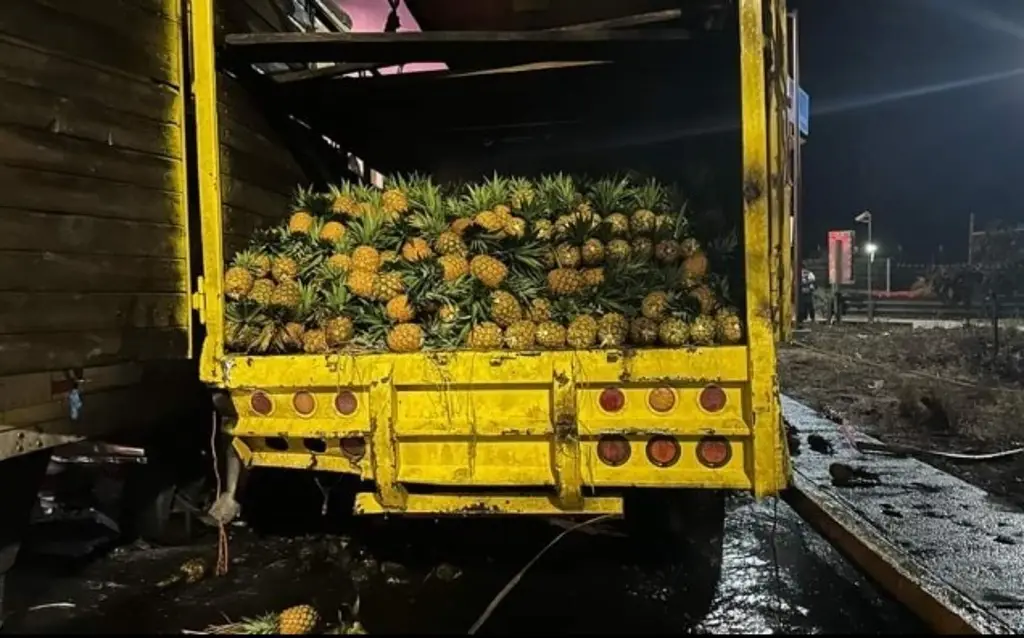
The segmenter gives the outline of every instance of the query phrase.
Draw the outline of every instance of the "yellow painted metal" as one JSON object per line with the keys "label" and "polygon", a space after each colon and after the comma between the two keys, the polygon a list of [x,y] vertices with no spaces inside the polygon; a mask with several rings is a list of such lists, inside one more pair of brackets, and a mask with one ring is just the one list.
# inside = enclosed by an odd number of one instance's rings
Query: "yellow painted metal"
{"label": "yellow painted metal", "polygon": [[741,85],[742,144],[746,297],[749,353],[750,403],[749,422],[754,431],[755,442],[753,463],[754,493],[758,497],[777,493],[788,482],[788,469],[783,466],[785,459],[781,434],[781,415],[778,391],[771,293],[771,263],[769,247],[768,164],[765,59],[765,38],[762,0],[739,0],[740,77]]}
{"label": "yellow painted metal", "polygon": [[408,496],[407,507],[399,512],[385,508],[369,494],[359,494],[356,499],[355,512],[366,515],[396,513],[411,515],[421,514],[426,515],[446,514],[453,515],[482,515],[505,514],[542,515],[622,515],[622,499],[614,497],[591,497],[582,500],[579,507],[570,509],[561,506],[550,498],[539,496],[525,496],[429,495],[417,494]]}
{"label": "yellow painted metal", "polygon": [[204,275],[198,280],[194,297],[194,304],[206,329],[206,333],[199,362],[200,377],[204,382],[216,384],[222,380],[223,372],[220,364],[224,354],[223,313],[223,277],[222,210],[220,183],[220,154],[217,106],[217,77],[215,53],[215,18],[213,0],[188,0],[189,38],[192,66],[192,92],[194,100],[194,126],[197,148],[196,173],[198,177],[198,198],[200,210],[200,227]]}
{"label": "yellow painted metal", "polygon": [[[794,142],[788,134],[788,116],[784,116],[783,123],[785,127],[780,141],[783,152],[781,177],[783,178],[781,271],[780,334],[782,341],[788,342],[792,339],[795,322],[794,306],[793,239],[793,188],[792,184],[793,170],[792,146]],[[785,82],[788,78],[789,59],[788,20],[785,0],[772,0],[776,19],[775,37],[777,42],[776,49],[781,60],[781,81]]]}

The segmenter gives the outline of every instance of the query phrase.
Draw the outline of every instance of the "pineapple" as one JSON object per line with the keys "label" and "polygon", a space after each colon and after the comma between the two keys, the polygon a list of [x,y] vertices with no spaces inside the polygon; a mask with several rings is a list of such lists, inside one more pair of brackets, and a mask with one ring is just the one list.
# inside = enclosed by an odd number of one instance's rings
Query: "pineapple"
{"label": "pineapple", "polygon": [[468,249],[465,243],[459,234],[453,231],[445,231],[440,234],[435,242],[435,248],[440,255],[454,255],[464,257],[468,255]]}
{"label": "pineapple", "polygon": [[295,259],[286,255],[280,255],[272,259],[271,273],[274,280],[280,283],[286,281],[293,280],[298,277],[299,269],[298,265]]}
{"label": "pineapple", "polygon": [[581,315],[572,320],[567,330],[566,339],[566,343],[570,348],[579,350],[591,348],[597,340],[598,326],[597,320],[588,315]]}
{"label": "pineapple", "polygon": [[513,210],[519,211],[532,205],[535,198],[535,192],[533,186],[529,180],[517,177],[513,178],[509,181],[509,191],[510,203]]}
{"label": "pineapple", "polygon": [[677,318],[669,318],[662,322],[658,329],[658,337],[663,345],[670,347],[681,347],[685,345],[687,340],[690,335],[690,330],[685,321]]}
{"label": "pineapple", "polygon": [[371,297],[382,302],[387,302],[402,294],[405,290],[405,284],[401,275],[396,272],[378,273],[373,283]]}
{"label": "pineapple", "polygon": [[630,246],[631,255],[641,261],[647,261],[651,259],[654,253],[654,247],[652,241],[646,237],[636,237],[631,241]]}
{"label": "pineapple", "polygon": [[411,184],[400,177],[395,179],[393,183],[387,185],[381,196],[381,208],[385,215],[391,218],[394,218],[402,215],[409,211],[410,205],[408,191],[414,187]]}
{"label": "pineapple", "polygon": [[301,234],[310,235],[315,221],[312,215],[308,212],[301,210],[293,213],[289,218],[288,225],[289,232],[296,235]]}
{"label": "pineapple", "polygon": [[603,268],[591,268],[582,270],[582,276],[585,288],[595,288],[601,286],[605,280],[605,272]]}
{"label": "pineapple", "polygon": [[578,268],[582,260],[581,249],[568,243],[561,243],[555,249],[555,259],[559,267],[564,268]]}
{"label": "pineapple", "polygon": [[527,228],[527,223],[523,218],[517,217],[511,217],[502,230],[508,236],[516,238],[522,238],[525,236]]}
{"label": "pineapple", "polygon": [[381,257],[377,249],[371,246],[359,246],[353,252],[351,256],[352,266],[356,269],[371,272],[375,272],[380,269],[381,261]]}
{"label": "pineapple", "polygon": [[484,322],[474,326],[468,335],[467,344],[470,349],[481,351],[500,350],[503,340],[503,333],[501,328],[497,324],[490,322]]}
{"label": "pineapple", "polygon": [[278,615],[277,622],[277,633],[284,635],[302,635],[311,634],[316,629],[320,622],[320,617],[316,610],[310,605],[297,605],[284,610]]}
{"label": "pineapple", "polygon": [[345,237],[346,229],[344,225],[337,221],[328,221],[321,226],[319,233],[319,240],[326,243],[335,244],[339,243]]}
{"label": "pineapple", "polygon": [[606,248],[607,258],[609,262],[625,262],[630,258],[631,252],[631,248],[629,242],[623,239],[613,239],[607,244]]}
{"label": "pineapple", "polygon": [[470,269],[469,263],[464,257],[456,255],[444,255],[437,260],[443,271],[443,280],[446,282],[454,281],[468,274]]}
{"label": "pineapple", "polygon": [[380,240],[382,231],[382,221],[378,215],[362,215],[351,230],[357,246],[351,254],[353,268],[375,272],[381,267],[381,256],[377,246]]}
{"label": "pineapple", "polygon": [[504,336],[505,345],[512,350],[528,350],[534,347],[536,342],[536,325],[531,321],[516,321],[507,327]]}
{"label": "pineapple", "polygon": [[231,267],[225,272],[224,279],[224,283],[225,293],[229,299],[238,300],[247,297],[250,293],[254,284],[254,278],[252,272],[245,266],[236,265]]}
{"label": "pineapple", "polygon": [[501,216],[497,213],[491,210],[485,210],[478,213],[474,218],[474,223],[486,231],[493,233],[501,232],[504,227],[504,222]]}
{"label": "pineapple", "polygon": [[598,321],[597,341],[599,346],[603,348],[621,348],[624,344],[629,332],[629,323],[623,315],[618,313],[609,313],[602,316]]}
{"label": "pineapple", "polygon": [[462,238],[468,230],[474,226],[474,220],[467,218],[457,218],[451,222],[448,228],[449,232],[453,234],[458,238]]}
{"label": "pineapple", "polygon": [[727,344],[738,344],[743,338],[743,330],[742,323],[738,315],[733,311],[722,309],[716,316],[716,334],[719,340]]}
{"label": "pineapple", "polygon": [[706,276],[708,268],[708,261],[703,251],[698,248],[689,254],[684,260],[681,267],[683,278],[688,281],[698,281],[702,279]]}
{"label": "pineapple", "polygon": [[328,195],[331,200],[330,208],[332,213],[349,217],[356,217],[360,211],[357,200],[353,197],[353,191],[351,185],[344,182],[341,186],[331,185],[328,190]]}
{"label": "pineapple", "polygon": [[325,294],[324,302],[324,309],[327,314],[327,318],[322,325],[328,346],[334,348],[345,345],[354,338],[354,325],[352,320],[346,313],[349,297],[347,288],[340,282],[334,282]]}
{"label": "pineapple", "polygon": [[265,278],[256,279],[246,298],[262,306],[269,305],[275,286],[273,280]]}
{"label": "pineapple", "polygon": [[698,345],[708,345],[714,342],[717,328],[715,321],[711,316],[705,315],[700,315],[693,320],[689,327],[689,335],[692,341]]}
{"label": "pineapple", "polygon": [[272,265],[271,257],[267,254],[260,251],[253,256],[253,260],[250,266],[250,269],[254,276],[258,278],[264,278],[270,273]]}
{"label": "pineapple", "polygon": [[714,310],[717,304],[717,300],[713,292],[706,286],[702,285],[691,289],[689,294],[697,303],[702,314],[710,315]]}
{"label": "pineapple", "polygon": [[535,333],[535,337],[538,344],[543,347],[549,349],[557,349],[565,347],[566,337],[566,329],[561,325],[552,321],[544,321],[537,326]]}
{"label": "pineapple", "polygon": [[578,293],[584,287],[585,282],[580,272],[574,269],[566,268],[558,268],[549,272],[547,276],[548,290],[553,294],[559,296],[566,296]]}
{"label": "pineapple", "polygon": [[634,211],[630,218],[630,229],[633,235],[650,235],[657,229],[657,210],[664,208],[667,200],[667,194],[664,188],[653,179],[634,190],[632,196]]}
{"label": "pineapple", "polygon": [[302,300],[303,288],[298,282],[292,281],[284,281],[276,285],[270,297],[269,305],[292,309],[297,309]]}
{"label": "pineapple", "polygon": [[489,288],[494,289],[498,288],[506,278],[508,274],[508,269],[502,262],[493,257],[485,255],[477,255],[470,261],[470,270],[471,274]]}
{"label": "pineapple", "polygon": [[453,304],[445,304],[439,308],[437,314],[440,320],[445,323],[451,323],[456,321],[459,316],[458,308]]}
{"label": "pineapple", "polygon": [[425,239],[417,237],[404,243],[401,252],[402,256],[406,261],[413,262],[421,261],[433,256],[433,252],[430,246]]}
{"label": "pineapple", "polygon": [[630,339],[633,344],[639,346],[647,346],[654,345],[657,341],[659,337],[659,326],[658,321],[644,317],[640,317],[633,320],[630,325]]}
{"label": "pineapple", "polygon": [[380,263],[382,267],[387,264],[395,263],[400,261],[400,257],[397,251],[391,250],[384,250],[379,253],[380,257]]}
{"label": "pineapple", "polygon": [[422,329],[419,325],[411,323],[400,323],[388,331],[386,339],[387,345],[390,350],[394,352],[404,353],[415,352],[421,350],[424,344],[424,334]]}
{"label": "pineapple", "polygon": [[385,314],[389,319],[398,323],[407,323],[413,321],[415,317],[415,311],[411,304],[407,295],[401,294],[390,299],[386,305]]}
{"label": "pineapple", "polygon": [[654,254],[657,260],[664,264],[673,264],[677,262],[681,255],[680,244],[676,241],[671,239],[667,239],[658,242],[655,246],[654,250]]}
{"label": "pineapple", "polygon": [[491,297],[491,319],[499,326],[503,328],[507,328],[522,319],[522,308],[514,296],[507,292],[503,291],[495,291]]}
{"label": "pineapple", "polygon": [[628,235],[630,231],[630,221],[628,217],[621,213],[614,213],[606,217],[604,221],[609,233],[613,237],[621,238]]}
{"label": "pineapple", "polygon": [[302,337],[302,348],[305,353],[310,354],[324,354],[330,351],[325,330],[317,328],[305,331]]}
{"label": "pineapple", "polygon": [[604,217],[605,224],[612,236],[625,236],[629,231],[629,223],[628,218],[620,212],[625,208],[628,191],[628,178],[605,178],[596,182],[590,190],[589,195],[597,209],[598,214]]}
{"label": "pineapple", "polygon": [[374,298],[374,293],[377,276],[375,272],[354,268],[348,275],[347,284],[352,293],[359,297],[366,299],[370,299]]}
{"label": "pineapple", "polygon": [[236,351],[248,351],[257,340],[260,332],[258,325],[260,317],[256,309],[244,303],[228,303],[225,310],[225,333],[226,343],[229,348]]}
{"label": "pineapple", "polygon": [[528,316],[531,321],[538,324],[544,322],[549,321],[551,317],[551,305],[546,299],[532,299],[528,312]]}
{"label": "pineapple", "polygon": [[350,271],[352,266],[352,259],[350,255],[346,254],[334,254],[329,257],[327,262],[330,267],[341,273],[346,273]]}
{"label": "pineapple", "polygon": [[701,250],[700,242],[696,238],[690,237],[681,241],[680,247],[683,257],[689,257]]}
{"label": "pineapple", "polygon": [[600,240],[592,238],[585,242],[581,250],[582,261],[584,265],[593,266],[599,265],[604,261],[605,255],[605,248]]}
{"label": "pineapple", "polygon": [[502,231],[510,215],[506,210],[503,215],[493,209],[500,203],[496,198],[493,182],[488,182],[480,185],[468,185],[463,204],[473,211],[473,221],[475,225],[490,233],[498,233]]}
{"label": "pineapple", "polygon": [[551,239],[553,236],[554,228],[553,223],[549,220],[541,219],[534,222],[534,234],[538,239],[546,241]]}
{"label": "pineapple", "polygon": [[641,304],[641,311],[643,316],[649,319],[656,320],[661,320],[669,308],[669,300],[668,296],[665,292],[655,291],[646,295]]}

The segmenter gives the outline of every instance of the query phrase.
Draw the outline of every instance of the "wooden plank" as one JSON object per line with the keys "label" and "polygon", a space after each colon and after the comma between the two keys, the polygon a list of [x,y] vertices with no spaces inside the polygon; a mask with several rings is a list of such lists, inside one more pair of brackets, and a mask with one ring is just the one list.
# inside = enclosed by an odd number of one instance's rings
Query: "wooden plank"
{"label": "wooden plank", "polygon": [[128,183],[173,192],[181,192],[184,178],[180,161],[108,146],[100,143],[78,139],[65,135],[0,124],[0,164],[15,167],[47,170]]}
{"label": "wooden plank", "polygon": [[[286,198],[290,197],[298,185],[303,182],[303,175],[299,172],[294,172],[270,165],[260,157],[236,151],[222,144],[220,150],[220,166],[222,176],[260,185],[265,190]],[[278,153],[287,153],[285,149],[280,149]]]}
{"label": "wooden plank", "polygon": [[187,351],[188,341],[187,329],[182,328],[164,329],[130,329],[107,331],[79,331],[34,335],[29,338],[20,335],[0,336],[0,352],[5,353],[0,359],[0,374],[5,375],[28,372],[109,364],[121,362],[183,357]]}
{"label": "wooden plank", "polygon": [[82,411],[80,420],[72,423],[69,418],[69,406],[66,398],[55,399],[45,403],[0,413],[0,432],[13,427],[39,426],[43,430],[83,436],[95,436],[105,432],[111,432],[127,425],[139,425],[146,417],[153,418],[165,417],[163,410],[174,403],[175,393],[154,387],[140,386],[127,388],[115,388],[85,393],[86,389],[82,389]]}
{"label": "wooden plank", "polygon": [[471,62],[494,58],[523,60],[599,60],[667,54],[690,38],[690,33],[681,29],[635,30],[508,31],[411,32],[393,33],[321,33],[229,34],[225,40],[229,54],[247,62],[373,62],[395,64],[460,60]]}
{"label": "wooden plank", "polygon": [[5,310],[0,316],[0,335],[58,332],[116,330],[126,328],[159,328],[186,327],[190,310],[188,295],[181,293],[149,294],[85,293],[22,293],[0,292],[0,306]]}
{"label": "wooden plank", "polygon": [[630,15],[596,21],[556,27],[546,30],[558,32],[585,30],[620,29],[631,28],[674,21],[682,18],[683,12],[679,9],[668,9],[666,10]]}
{"label": "wooden plank", "polygon": [[290,198],[273,192],[255,184],[241,180],[233,178],[227,179],[222,179],[222,198],[224,204],[260,213],[266,217],[275,218],[284,217],[290,213]]}
{"label": "wooden plank", "polygon": [[230,118],[218,119],[221,144],[235,151],[259,158],[260,161],[277,167],[277,169],[299,177],[303,175],[302,170],[286,146],[278,140],[276,135],[269,137],[251,129],[247,126]]}
{"label": "wooden plank", "polygon": [[69,98],[53,92],[0,79],[0,124],[10,124],[102,143],[106,145],[177,159],[182,157],[180,128],[176,125],[114,110],[89,100]]}
{"label": "wooden plank", "polygon": [[280,222],[283,216],[274,217],[236,207],[225,205],[223,209],[223,231],[225,235],[233,235],[249,238],[255,230]]}
{"label": "wooden plank", "polygon": [[155,190],[131,184],[33,169],[3,167],[0,171],[0,207],[96,216],[100,217],[146,221],[183,226],[186,220],[186,212],[182,193]]}
{"label": "wooden plank", "polygon": [[185,259],[189,250],[183,226],[52,213],[0,208],[0,250],[48,252],[97,255],[152,256]]}
{"label": "wooden plank", "polygon": [[178,22],[181,20],[181,3],[176,0],[127,0],[128,3],[135,5],[144,11],[160,15],[168,19]]}
{"label": "wooden plank", "polygon": [[134,292],[186,292],[188,288],[187,264],[184,260],[166,258],[78,255],[0,251],[0,291]]}
{"label": "wooden plank", "polygon": [[40,4],[53,11],[76,18],[86,26],[95,25],[115,34],[120,38],[144,45],[140,50],[150,55],[157,51],[167,51],[180,37],[180,26],[177,22],[167,19],[161,11],[146,10],[133,0],[89,0],[89,2],[68,2],[64,0],[22,0]]}
{"label": "wooden plank", "polygon": [[63,58],[54,56],[5,39],[0,35],[0,77],[12,82],[49,90],[59,87],[62,93],[71,98],[87,99],[116,111],[130,113],[162,122],[177,123],[178,114],[175,108],[178,91],[172,87],[88,66],[78,57]]}
{"label": "wooden plank", "polygon": [[36,2],[22,0],[0,2],[0,33],[38,48],[58,55],[101,65],[143,78],[151,78],[174,86],[180,82],[178,55],[180,49],[174,41],[163,41],[161,36],[146,33],[146,39],[134,39],[122,37],[115,31]]}
{"label": "wooden plank", "polygon": [[364,63],[340,63],[325,67],[299,70],[278,72],[271,75],[271,79],[280,84],[285,84],[315,80],[329,79],[360,71],[373,71],[387,65],[374,62]]}

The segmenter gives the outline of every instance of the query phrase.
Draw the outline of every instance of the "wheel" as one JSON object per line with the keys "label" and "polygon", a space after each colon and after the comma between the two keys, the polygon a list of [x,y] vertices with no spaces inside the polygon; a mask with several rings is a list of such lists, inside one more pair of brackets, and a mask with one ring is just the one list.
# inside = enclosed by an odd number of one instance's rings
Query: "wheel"
{"label": "wheel", "polygon": [[148,464],[138,467],[127,482],[126,501],[122,524],[131,535],[159,546],[179,546],[192,544],[209,528],[200,520],[212,501],[215,489],[212,473],[199,463],[174,465],[169,458],[154,456]]}
{"label": "wheel", "polygon": [[675,606],[693,623],[703,619],[711,609],[721,576],[724,545],[725,493],[717,490],[640,490],[626,496],[624,508],[627,529],[638,559],[665,577]]}
{"label": "wheel", "polygon": [[269,468],[243,471],[239,492],[242,519],[258,534],[285,535],[315,531],[332,532],[342,528],[351,517],[355,494],[355,477],[324,472]]}

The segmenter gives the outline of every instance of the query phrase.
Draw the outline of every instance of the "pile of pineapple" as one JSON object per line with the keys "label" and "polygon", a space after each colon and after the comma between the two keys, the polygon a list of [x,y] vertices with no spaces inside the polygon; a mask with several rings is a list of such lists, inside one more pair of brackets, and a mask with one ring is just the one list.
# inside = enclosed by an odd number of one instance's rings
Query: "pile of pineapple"
{"label": "pile of pineapple", "polygon": [[225,272],[227,350],[234,352],[319,354],[344,351],[389,351],[405,353],[429,349],[515,350],[608,348],[734,344],[743,340],[742,320],[730,301],[726,277],[714,274],[710,265],[737,248],[735,239],[702,243],[692,236],[686,205],[656,181],[610,177],[588,182],[561,173],[533,180],[495,176],[481,182],[443,187],[419,176],[390,178],[383,189],[346,183],[322,193],[299,189],[291,215],[282,226],[259,231],[246,248],[234,257]]}

